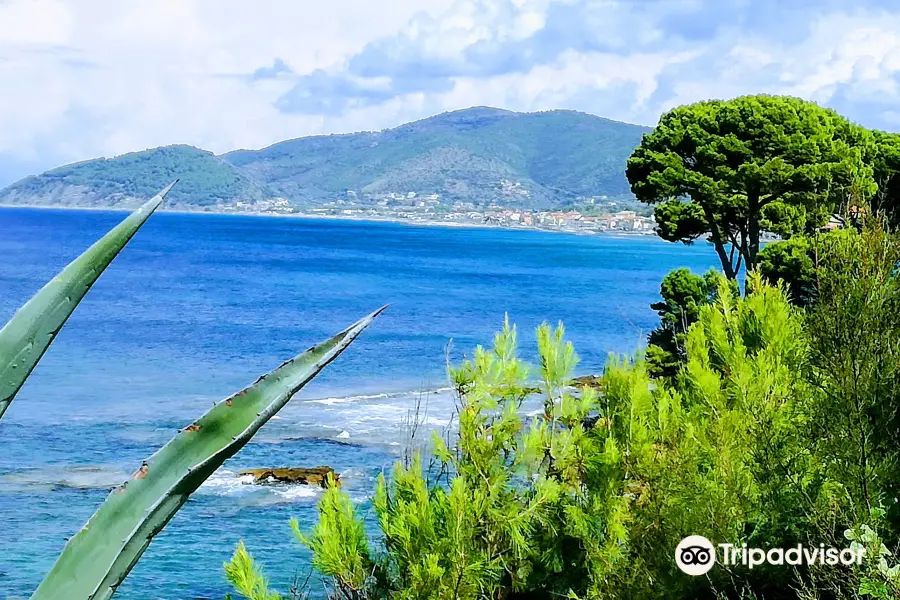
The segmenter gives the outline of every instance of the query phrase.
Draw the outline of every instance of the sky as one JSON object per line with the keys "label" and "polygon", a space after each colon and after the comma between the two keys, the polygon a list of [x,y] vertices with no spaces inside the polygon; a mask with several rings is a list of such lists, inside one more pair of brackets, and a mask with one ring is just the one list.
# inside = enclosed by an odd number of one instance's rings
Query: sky
{"label": "sky", "polygon": [[61,164],[177,143],[190,144],[218,153],[240,148],[260,148],[285,139],[309,135],[385,129],[446,111],[476,106],[491,106],[518,111],[572,109],[631,123],[654,125],[664,111],[681,104],[753,93],[790,94],[828,105],[864,126],[900,131],[900,2],[893,0],[246,0],[0,0],[0,185]]}

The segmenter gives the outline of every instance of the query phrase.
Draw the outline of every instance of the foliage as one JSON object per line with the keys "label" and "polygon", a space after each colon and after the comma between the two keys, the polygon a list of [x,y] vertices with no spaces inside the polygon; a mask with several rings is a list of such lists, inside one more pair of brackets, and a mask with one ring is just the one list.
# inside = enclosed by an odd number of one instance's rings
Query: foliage
{"label": "foliage", "polygon": [[815,295],[817,252],[816,237],[800,235],[790,239],[769,244],[761,250],[758,259],[758,269],[763,278],[772,283],[781,281],[786,285],[792,304],[803,307],[808,306],[814,301]]}
{"label": "foliage", "polygon": [[[345,531],[362,532],[358,516],[338,505],[339,490],[331,489],[323,500],[321,518],[311,536],[300,538],[315,551],[317,564],[330,566],[323,572],[335,578],[336,595],[345,598],[391,597],[401,599],[495,597],[497,593],[538,589],[551,594],[567,594],[573,581],[589,579],[591,568],[602,576],[604,562],[612,566],[620,561],[625,500],[615,497],[617,486],[609,475],[617,472],[618,452],[614,446],[603,447],[582,422],[598,404],[597,392],[587,388],[576,398],[563,387],[577,361],[572,345],[564,340],[562,328],[541,327],[538,334],[542,360],[539,369],[546,394],[545,415],[527,426],[518,411],[526,394],[527,367],[516,357],[516,330],[507,324],[496,338],[493,349],[478,348],[472,360],[451,371],[461,399],[459,437],[452,446],[435,436],[433,452],[443,465],[436,480],[429,482],[420,459],[395,466],[390,482],[382,476],[373,502],[383,534],[383,552],[368,554],[356,534],[343,550],[357,556],[349,560],[346,554],[319,556],[332,540],[346,536]],[[363,580],[351,572],[335,573],[340,564],[366,565],[373,575]],[[585,547],[596,563],[577,560]],[[596,482],[598,488],[588,495],[584,481]],[[609,491],[609,498],[602,498],[602,489]]]}
{"label": "foliage", "polygon": [[763,278],[772,283],[783,281],[787,287],[791,301],[797,306],[804,307],[810,306],[815,300],[817,293],[817,284],[818,274],[824,270],[828,261],[837,258],[833,252],[834,247],[846,238],[856,235],[856,230],[852,228],[843,228],[828,232],[796,236],[790,239],[771,243],[761,250],[759,256],[758,269]]}
{"label": "foliage", "polygon": [[[225,575],[229,582],[242,597],[248,600],[282,600],[282,596],[276,592],[269,591],[268,582],[261,569],[247,550],[242,540],[237,546],[231,560],[224,564]],[[230,594],[225,600],[231,600]]]}
{"label": "foliage", "polygon": [[[68,165],[21,181],[0,192],[0,203],[115,205],[125,196],[140,197],[177,171],[183,180],[172,200],[176,204],[200,206],[280,196],[301,204],[313,204],[346,196],[348,188],[361,193],[440,193],[443,201],[458,199],[487,205],[494,201],[513,206],[553,205],[583,196],[605,195],[612,199],[633,200],[622,170],[626,160],[648,128],[569,111],[520,113],[481,107],[447,113],[384,131],[309,137],[285,141],[260,150],[236,150],[220,157],[190,146],[172,146]],[[519,182],[531,195],[504,194],[500,182],[504,179]]]}
{"label": "foliage", "polygon": [[[615,197],[628,195],[628,185],[622,174],[622,165],[647,129],[570,111],[520,113],[480,107],[443,114],[381,132],[309,137],[286,141],[258,151],[238,151],[227,154],[222,158],[269,185],[284,197],[332,198],[351,189],[362,193],[397,192],[440,193],[443,198],[483,202],[496,201],[527,205],[600,194]],[[500,192],[500,179],[518,181],[531,192],[529,197],[509,197]]]}
{"label": "foliage", "polygon": [[879,188],[872,202],[876,214],[885,217],[892,228],[900,227],[900,134],[873,131],[875,146],[869,160],[873,167],[875,180]]}
{"label": "foliage", "polygon": [[[763,596],[790,585],[790,574],[733,568],[729,574],[718,572],[707,581],[685,581],[674,568],[670,550],[687,534],[703,535],[710,539],[766,547],[789,545],[804,521],[804,496],[815,493],[806,477],[808,465],[792,458],[803,453],[802,425],[804,402],[808,397],[805,383],[797,376],[802,367],[806,344],[800,320],[785,300],[782,291],[753,278],[751,295],[737,300],[726,283],[722,282],[715,303],[701,308],[698,322],[688,330],[686,345],[687,362],[672,383],[661,380],[646,410],[631,418],[630,428],[641,432],[642,444],[627,449],[632,458],[632,477],[648,488],[644,505],[637,505],[631,531],[633,561],[641,567],[623,582],[630,593],[625,597],[712,597],[711,589],[731,590],[729,597],[749,588]],[[616,394],[626,406],[636,401],[632,386]],[[641,378],[641,389],[650,383]]]}
{"label": "foliage", "polygon": [[[845,531],[845,537],[852,542],[850,546],[853,550],[864,550],[865,561],[858,590],[859,595],[865,598],[873,598],[877,600],[889,600],[900,596],[900,563],[891,564],[894,559],[890,550],[886,547],[877,531],[867,524],[863,524]],[[882,510],[873,511],[873,517],[879,519],[884,516]]]}
{"label": "foliage", "polygon": [[[829,266],[820,272],[817,302],[808,314],[809,327],[813,332],[811,348],[812,381],[822,394],[811,424],[820,444],[834,462],[844,486],[856,502],[852,508],[862,521],[883,502],[895,502],[900,496],[900,351],[900,280],[896,274],[900,261],[900,243],[875,222],[859,234],[845,236],[829,248],[825,259]],[[888,519],[894,534],[900,533],[900,506],[889,506]],[[872,480],[891,482],[886,488],[872,489]]]}
{"label": "foliage", "polygon": [[355,517],[352,500],[345,494],[341,494],[330,475],[329,484],[319,504],[320,520],[312,535],[307,535],[300,530],[299,524],[294,518],[291,522],[291,527],[299,541],[314,551],[313,566],[325,575],[335,578],[342,589],[355,590],[364,588],[371,570],[368,543],[363,523]]}
{"label": "foliage", "polygon": [[243,390],[218,403],[193,423],[183,429],[170,441],[142,464],[129,480],[113,490],[84,527],[68,541],[62,553],[33,595],[31,600],[105,600],[112,596],[154,538],[206,479],[244,446],[268,420],[287,404],[291,398],[349,346],[384,309],[380,309],[327,340],[296,356]]}
{"label": "foliage", "polygon": [[[679,268],[666,275],[660,286],[660,294],[664,301],[649,305],[660,317],[660,326],[649,334],[646,358],[650,374],[655,377],[670,377],[675,375],[685,359],[685,337],[689,327],[698,320],[700,309],[703,305],[710,304],[716,299],[722,274],[712,268],[702,276],[692,274],[688,268]],[[739,293],[736,284],[731,286],[735,295]]]}
{"label": "foliage", "polygon": [[170,203],[202,206],[215,204],[220,201],[250,200],[272,195],[260,184],[252,181],[232,166],[209,152],[188,146],[178,145],[131,153],[108,159],[103,158],[66,165],[22,180],[0,191],[0,202],[23,203],[39,203],[114,206],[128,199],[148,197],[178,176],[181,181],[169,196]]}
{"label": "foliage", "polygon": [[[507,324],[489,349],[482,348],[449,374],[459,396],[458,430],[432,439],[432,462],[398,463],[389,477],[381,476],[373,504],[381,533],[378,545],[364,541],[362,520],[344,493],[333,487],[322,501],[319,523],[301,540],[314,551],[317,568],[334,580],[335,597],[363,599],[672,598],[861,598],[892,590],[892,558],[886,553],[858,567],[717,566],[705,577],[687,577],[676,568],[671,551],[688,534],[760,548],[859,544],[876,534],[887,550],[899,541],[890,517],[898,479],[891,449],[898,447],[885,373],[872,352],[890,353],[897,342],[873,335],[868,349],[854,332],[871,311],[889,308],[881,299],[896,296],[893,279],[884,276],[889,256],[883,253],[842,269],[835,259],[817,307],[832,306],[833,322],[807,317],[788,301],[786,288],[766,283],[758,273],[751,273],[746,297],[736,295],[734,282],[682,273],[669,279],[670,297],[696,317],[684,335],[684,363],[674,377],[652,380],[643,360],[609,359],[600,389],[567,387],[578,358],[561,327],[538,329],[539,363],[530,368],[517,357],[516,330]],[[534,418],[523,417],[522,404],[532,389],[528,373],[539,375],[544,410]],[[863,234],[839,250],[869,255],[885,248]],[[875,378],[854,393],[842,378],[849,364]],[[862,282],[858,290],[838,293],[848,277]],[[715,279],[718,287],[710,303],[701,303],[709,285]],[[852,342],[842,348],[831,335]]]}
{"label": "foliage", "polygon": [[796,98],[759,95],[724,101],[714,100],[678,107],[663,115],[654,131],[644,139],[628,161],[626,172],[632,190],[639,200],[655,205],[660,234],[665,240],[689,243],[701,236],[709,235],[727,277],[735,279],[743,266],[749,271],[757,265],[761,233],[768,231],[786,237],[810,231],[821,225],[851,194],[866,199],[875,192],[872,167],[864,161],[874,151],[872,133],[847,121],[835,112]]}

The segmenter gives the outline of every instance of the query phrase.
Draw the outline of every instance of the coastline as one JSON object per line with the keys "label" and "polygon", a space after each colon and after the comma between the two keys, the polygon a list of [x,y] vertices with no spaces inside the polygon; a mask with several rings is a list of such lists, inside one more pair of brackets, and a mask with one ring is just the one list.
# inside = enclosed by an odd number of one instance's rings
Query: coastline
{"label": "coastline", "polygon": [[[330,215],[299,213],[290,213],[219,211],[209,211],[162,207],[156,211],[177,214],[189,214],[286,218],[296,218],[314,220],[327,220],[347,222],[393,223],[407,226],[440,227],[454,229],[491,229],[517,231],[533,231],[573,235],[585,237],[604,236],[631,238],[660,238],[655,232],[605,231],[581,231],[530,226],[508,226],[485,223],[470,223],[427,220],[422,221],[389,217],[341,215]],[[18,208],[44,210],[59,210],[117,212],[130,213],[140,206],[124,207],[66,206],[25,204],[0,204],[0,208]]]}
{"label": "coastline", "polygon": [[[611,237],[591,241],[548,235],[432,230],[364,223],[340,225],[342,214],[313,222],[162,216],[139,234],[85,299],[80,342],[55,345],[57,364],[78,364],[78,369],[50,369],[30,382],[33,410],[11,412],[0,425],[24,441],[24,455],[8,454],[0,464],[0,511],[17,515],[14,525],[41,521],[51,509],[60,528],[78,529],[112,488],[131,476],[139,465],[213,402],[254,380],[260,372],[386,302],[395,305],[352,348],[292,400],[245,448],[201,487],[116,595],[125,600],[145,600],[148,588],[161,598],[225,597],[222,567],[240,538],[271,571],[273,588],[288,589],[295,570],[307,569],[306,554],[287,553],[278,538],[289,516],[312,528],[320,492],[296,485],[261,488],[246,485],[235,475],[245,468],[331,466],[354,501],[366,507],[380,473],[389,471],[403,450],[411,410],[421,407],[420,440],[455,422],[456,399],[447,387],[446,360],[457,366],[480,343],[489,343],[510,307],[522,332],[522,352],[530,360],[535,345],[529,332],[545,320],[566,320],[573,335],[580,331],[578,376],[601,372],[608,353],[632,354],[656,317],[641,298],[671,266],[686,264],[702,271],[710,252]],[[5,252],[0,274],[16,278],[2,304],[9,313],[67,259],[94,241],[98,230],[123,219],[131,209],[119,207],[121,214],[36,210],[0,210]],[[0,563],[4,591],[27,598],[59,553],[59,536],[7,536]],[[59,389],[78,412],[59,427]],[[586,291],[559,303],[558,289]],[[72,468],[58,456],[87,455]],[[466,252],[447,261],[447,250],[455,247]],[[554,281],[552,286],[538,285],[546,276]],[[48,239],[60,247],[47,253]]]}

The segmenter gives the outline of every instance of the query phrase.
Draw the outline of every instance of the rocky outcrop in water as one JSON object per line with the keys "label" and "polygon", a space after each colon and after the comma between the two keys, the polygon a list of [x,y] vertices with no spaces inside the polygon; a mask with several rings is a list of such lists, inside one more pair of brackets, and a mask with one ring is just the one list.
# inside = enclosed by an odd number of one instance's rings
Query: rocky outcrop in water
{"label": "rocky outcrop in water", "polygon": [[588,375],[586,376],[577,377],[572,380],[572,386],[583,387],[591,387],[600,389],[602,386],[602,375]]}
{"label": "rocky outcrop in water", "polygon": [[339,477],[332,467],[324,466],[311,468],[267,468],[249,469],[241,471],[238,476],[253,475],[255,484],[267,484],[282,483],[315,485],[324,488],[328,486],[328,476],[332,475],[336,484],[339,488],[341,484]]}
{"label": "rocky outcrop in water", "polygon": [[[602,387],[602,375],[588,375],[586,376],[582,376],[572,379],[569,385],[578,389],[586,387],[601,389]],[[528,387],[523,390],[525,394],[538,394],[543,393],[543,389],[540,387]]]}

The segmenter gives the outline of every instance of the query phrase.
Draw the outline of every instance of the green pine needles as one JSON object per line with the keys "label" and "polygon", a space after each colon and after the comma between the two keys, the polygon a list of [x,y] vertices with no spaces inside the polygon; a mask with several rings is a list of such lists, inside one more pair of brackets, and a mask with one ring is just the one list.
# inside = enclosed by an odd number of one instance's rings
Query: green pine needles
{"label": "green pine needles", "polygon": [[[247,550],[244,544],[240,542],[237,547],[230,562],[224,565],[225,573],[228,580],[239,594],[248,600],[282,600],[282,596],[276,592],[270,591],[267,580],[262,571]],[[231,600],[230,594],[225,600]]]}
{"label": "green pine needles", "polygon": [[[372,503],[380,535],[369,540],[361,513],[341,489],[330,487],[319,504],[319,521],[307,535],[292,523],[299,540],[314,552],[313,567],[332,581],[334,598],[414,600],[672,598],[894,598],[900,591],[897,561],[896,456],[887,408],[876,401],[892,382],[869,378],[853,389],[838,373],[878,359],[878,373],[887,373],[895,354],[876,352],[877,340],[864,347],[872,355],[854,354],[854,315],[866,316],[896,294],[896,280],[882,268],[897,257],[886,252],[869,260],[845,261],[856,274],[822,274],[833,287],[823,286],[815,314],[791,305],[785,285],[771,285],[752,272],[743,298],[725,278],[709,279],[719,287],[702,293],[712,300],[691,306],[693,322],[679,336],[684,358],[674,375],[653,379],[643,358],[611,357],[598,388],[570,385],[579,359],[563,328],[544,325],[537,330],[538,362],[530,367],[517,354],[517,330],[507,322],[490,348],[478,347],[470,359],[449,371],[459,399],[458,428],[432,437],[430,452],[396,464],[389,477],[381,475]],[[870,545],[875,549],[861,566],[716,566],[705,576],[691,577],[678,570],[674,558],[675,545],[687,535],[702,535],[715,542],[764,548]],[[537,377],[544,408],[527,414],[523,404],[534,392]],[[861,234],[847,252],[878,246],[875,232]]]}

